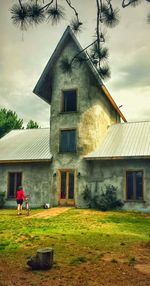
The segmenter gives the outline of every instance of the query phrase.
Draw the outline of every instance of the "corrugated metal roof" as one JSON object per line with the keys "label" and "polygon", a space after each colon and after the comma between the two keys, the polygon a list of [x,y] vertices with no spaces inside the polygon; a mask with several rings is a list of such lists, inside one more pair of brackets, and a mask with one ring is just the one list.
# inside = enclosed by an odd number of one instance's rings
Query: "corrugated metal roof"
{"label": "corrugated metal roof", "polygon": [[135,158],[145,158],[150,157],[150,122],[132,122],[128,123],[125,123],[113,125],[110,127],[107,134],[99,148],[86,156],[85,155],[85,159],[93,160],[100,159],[112,159]]}
{"label": "corrugated metal roof", "polygon": [[0,139],[0,162],[15,161],[34,161],[45,160],[49,160],[53,157],[52,156],[50,152],[50,145],[49,141],[50,135],[50,129],[48,128],[43,129],[39,128],[39,129],[14,130],[10,132],[5,136]]}

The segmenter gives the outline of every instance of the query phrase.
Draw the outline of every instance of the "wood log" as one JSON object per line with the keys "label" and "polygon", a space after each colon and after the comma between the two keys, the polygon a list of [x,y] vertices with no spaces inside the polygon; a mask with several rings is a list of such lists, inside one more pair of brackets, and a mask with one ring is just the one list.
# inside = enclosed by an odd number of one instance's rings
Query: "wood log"
{"label": "wood log", "polygon": [[38,249],[37,252],[36,256],[31,257],[31,259],[26,263],[34,270],[41,269],[45,270],[43,269],[50,269],[52,267],[53,263],[53,254],[54,252],[52,248],[40,248],[42,249]]}

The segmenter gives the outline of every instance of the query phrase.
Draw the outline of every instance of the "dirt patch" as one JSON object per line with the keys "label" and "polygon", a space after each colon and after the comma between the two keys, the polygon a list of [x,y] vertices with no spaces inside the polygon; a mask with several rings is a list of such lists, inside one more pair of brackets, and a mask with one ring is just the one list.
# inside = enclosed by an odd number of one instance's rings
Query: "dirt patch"
{"label": "dirt patch", "polygon": [[150,275],[150,261],[149,264],[139,264],[135,265],[135,268],[139,271],[145,274]]}
{"label": "dirt patch", "polygon": [[12,256],[12,260],[9,261],[3,258],[0,263],[0,285],[3,286],[32,286],[36,285],[45,286],[99,286],[103,285],[118,286],[134,286],[132,285],[148,286],[149,284],[150,275],[147,273],[142,273],[137,269],[133,266],[128,265],[120,262],[115,263],[108,261],[100,260],[96,263],[92,263],[88,262],[75,266],[58,264],[55,264],[53,268],[47,271],[33,271],[29,270],[26,266],[26,259],[24,258],[18,262],[18,261],[14,263],[14,259]]}
{"label": "dirt patch", "polygon": [[54,207],[56,208],[52,208],[44,210],[39,213],[35,214],[32,215],[32,213],[26,218],[33,218],[31,217],[40,218],[47,218],[60,215],[61,214],[68,211],[70,208],[68,207]]}

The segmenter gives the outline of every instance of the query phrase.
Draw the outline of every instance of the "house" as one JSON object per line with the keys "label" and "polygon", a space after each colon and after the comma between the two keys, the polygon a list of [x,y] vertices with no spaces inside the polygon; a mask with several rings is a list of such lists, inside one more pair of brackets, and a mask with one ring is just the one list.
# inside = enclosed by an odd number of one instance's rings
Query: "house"
{"label": "house", "polygon": [[[109,92],[101,80],[97,71],[89,59],[80,66],[75,66],[69,75],[62,72],[61,64],[63,59],[67,57],[71,59],[83,49],[68,26],[47,64],[33,92],[51,106],[50,127],[50,132],[45,134],[46,141],[48,145],[45,146],[45,141],[41,139],[42,129],[40,131],[30,130],[32,139],[33,134],[37,132],[37,136],[35,141],[42,142],[43,150],[43,158],[38,155],[37,144],[33,145],[28,141],[28,149],[32,148],[30,155],[35,152],[37,156],[36,158],[25,156],[24,150],[27,146],[22,146],[22,152],[16,149],[18,146],[17,141],[12,153],[19,152],[19,162],[15,154],[13,158],[8,156],[9,150],[2,161],[0,158],[0,174],[4,168],[5,172],[1,186],[2,190],[7,190],[7,198],[9,195],[9,172],[17,173],[22,171],[23,185],[26,190],[32,192],[32,204],[36,206],[48,202],[51,206],[62,205],[74,205],[78,207],[85,207],[86,204],[83,198],[83,193],[87,186],[93,191],[96,187],[98,192],[106,184],[112,184],[118,188],[118,197],[125,202],[124,209],[146,209],[150,208],[150,160],[149,162],[150,154],[150,123],[127,123],[126,119],[114,101]],[[8,138],[10,146],[13,139],[13,131],[0,140],[0,157],[2,153],[1,143]],[[18,138],[22,136],[21,131],[16,131]],[[24,142],[27,135],[28,130],[24,130]],[[10,205],[9,197],[5,205]],[[17,175],[14,175],[13,180],[15,181]],[[16,201],[12,199],[12,205]],[[47,154],[45,158],[44,151]],[[15,186],[13,193],[15,193]]]}

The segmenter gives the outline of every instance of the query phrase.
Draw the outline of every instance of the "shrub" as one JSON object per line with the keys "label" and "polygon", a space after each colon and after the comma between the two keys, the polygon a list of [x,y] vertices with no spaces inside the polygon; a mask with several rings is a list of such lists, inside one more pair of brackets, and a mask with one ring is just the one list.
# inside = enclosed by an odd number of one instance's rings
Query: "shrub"
{"label": "shrub", "polygon": [[103,211],[115,209],[121,208],[123,205],[123,204],[120,199],[119,201],[117,198],[117,195],[118,189],[112,185],[105,185],[105,188],[100,191],[102,192],[98,193],[97,190],[97,188],[96,188],[94,193],[92,195],[92,193],[86,185],[86,187],[83,194],[83,198],[86,202],[89,207],[95,208],[99,209]]}
{"label": "shrub", "polygon": [[5,202],[5,192],[0,192],[0,208],[2,208],[4,206]]}

